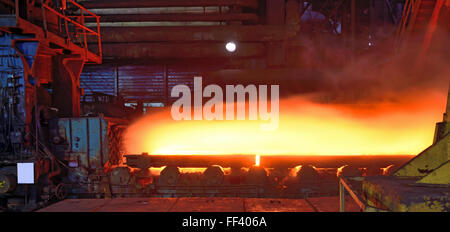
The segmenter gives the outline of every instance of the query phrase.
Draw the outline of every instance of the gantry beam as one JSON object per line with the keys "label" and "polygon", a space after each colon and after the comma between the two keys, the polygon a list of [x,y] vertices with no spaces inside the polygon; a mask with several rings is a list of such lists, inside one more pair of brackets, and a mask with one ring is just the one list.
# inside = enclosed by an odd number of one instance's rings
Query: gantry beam
{"label": "gantry beam", "polygon": [[[181,26],[139,27],[101,27],[102,43],[123,43],[157,41],[170,41],[174,42],[179,41],[225,41],[232,40],[242,42],[252,41],[257,42],[283,41],[295,35],[298,29],[296,26],[286,25],[281,26],[275,25],[231,25],[227,26],[195,26],[185,27]],[[89,42],[95,43],[96,41],[89,41],[88,37]]]}
{"label": "gantry beam", "polygon": [[188,0],[190,1],[182,0],[173,0],[169,1],[165,0],[133,0],[129,1],[121,0],[101,0],[99,1],[95,1],[83,2],[82,5],[89,9],[96,8],[131,8],[170,7],[181,7],[212,6],[237,6],[253,8],[258,8],[258,0]]}
{"label": "gantry beam", "polygon": [[[186,21],[210,22],[219,21],[246,21],[255,22],[259,19],[257,15],[253,13],[236,13],[214,14],[189,14],[176,13],[172,14],[124,14],[104,15],[100,15],[101,19],[101,22],[136,22],[159,21],[175,22]],[[86,22],[93,22],[95,19],[87,19]]]}

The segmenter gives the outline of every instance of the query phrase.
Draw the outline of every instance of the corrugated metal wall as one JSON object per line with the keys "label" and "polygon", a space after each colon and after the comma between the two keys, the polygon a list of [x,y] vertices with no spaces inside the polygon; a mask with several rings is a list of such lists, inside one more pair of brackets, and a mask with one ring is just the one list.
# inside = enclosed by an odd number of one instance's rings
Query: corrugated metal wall
{"label": "corrugated metal wall", "polygon": [[80,76],[80,85],[84,90],[84,96],[82,96],[82,100],[90,101],[93,99],[90,97],[92,94],[92,92],[98,92],[110,95],[116,95],[116,90],[115,81],[116,77],[115,66],[113,65],[85,65],[82,73]]}
{"label": "corrugated metal wall", "polygon": [[[173,87],[179,84],[187,85],[192,91],[194,87],[193,84],[193,80],[194,76],[201,76],[200,72],[191,70],[185,67],[176,67],[170,68],[169,66],[168,71],[169,76],[168,80],[168,84],[169,94],[170,97],[170,92]],[[171,98],[172,100],[175,98]]]}
{"label": "corrugated metal wall", "polygon": [[119,66],[118,69],[119,79],[118,83],[119,88],[119,92],[121,96],[130,101],[141,99],[152,100],[160,100],[165,99],[164,76],[164,67],[159,65],[152,66],[140,65],[129,65],[125,66]]}
{"label": "corrugated metal wall", "polygon": [[[100,65],[89,65],[85,66],[81,75],[80,80],[81,88],[84,88],[85,93],[84,100],[91,101],[92,92],[97,92],[112,95],[120,94],[127,102],[135,102],[138,100],[143,100],[149,102],[160,102],[166,100],[166,85],[168,90],[169,95],[172,88],[176,85],[182,84],[187,85],[192,89],[194,76],[200,75],[200,72],[191,67],[185,66],[144,65],[138,64],[124,65],[110,64],[104,64]],[[165,75],[167,75],[167,86],[165,82]]]}

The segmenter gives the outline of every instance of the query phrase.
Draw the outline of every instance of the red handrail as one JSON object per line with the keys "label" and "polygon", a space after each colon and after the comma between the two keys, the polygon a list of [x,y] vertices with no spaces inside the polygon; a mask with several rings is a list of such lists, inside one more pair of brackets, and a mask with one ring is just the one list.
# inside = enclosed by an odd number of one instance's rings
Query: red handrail
{"label": "red handrail", "polygon": [[[63,10],[62,13],[46,4],[41,0],[42,19],[42,23],[43,31],[46,38],[48,32],[53,32],[47,30],[48,22],[46,14],[47,10],[58,17],[59,25],[59,32],[62,32],[61,23],[64,19],[65,25],[65,32],[67,36],[68,41],[74,43],[78,43],[73,41],[70,35],[74,34],[73,32],[69,32],[69,28],[68,24],[71,23],[75,26],[75,33],[79,33],[83,35],[84,41],[80,41],[78,45],[84,49],[86,58],[89,56],[90,57],[88,48],[87,43],[87,35],[93,36],[97,36],[98,45],[98,49],[97,54],[98,58],[92,58],[97,62],[101,62],[102,56],[101,42],[100,27],[100,16],[98,16],[81,5],[72,0],[64,0],[66,4],[72,4],[76,6],[76,10],[80,12],[80,15],[65,15],[66,6]],[[96,18],[97,27],[97,32],[85,26],[85,18]],[[22,18],[19,14],[19,5],[18,0],[13,0],[11,6],[15,8],[16,21],[19,22],[19,20],[27,20]],[[85,11],[88,15],[84,15]]]}
{"label": "red handrail", "polygon": [[81,9],[82,10],[86,11],[86,12],[95,17],[101,17],[99,16],[98,16],[92,12],[85,8],[79,4],[72,0],[67,0],[70,2]]}
{"label": "red handrail", "polygon": [[[95,35],[99,35],[99,32],[96,32],[89,28],[69,18],[69,17],[62,14],[45,4],[43,6],[50,11],[62,18],[63,18],[68,21],[82,28],[83,29],[88,31]],[[79,15],[75,17],[80,17]],[[83,16],[80,16],[82,17],[83,19]],[[95,16],[98,17],[100,16]]]}
{"label": "red handrail", "polygon": [[[97,37],[98,45],[98,56],[102,57],[101,41],[100,28],[100,16],[98,16],[92,12],[88,10],[81,5],[72,0],[66,0],[66,4],[72,4],[78,8],[80,12],[80,15],[75,15],[71,16],[69,15],[65,15],[65,12],[60,12],[56,10],[42,2],[43,10],[47,10],[53,14],[57,15],[61,19],[65,21],[67,35],[71,34],[68,30],[68,23],[71,23],[76,26],[76,30],[81,30],[83,35],[83,41],[81,41],[82,45],[87,53],[88,50],[87,43],[87,39],[86,35],[93,35]],[[96,25],[97,31],[95,31],[85,26],[85,18],[96,18],[97,27]],[[45,19],[43,18],[44,29],[47,23]],[[45,12],[42,13],[44,18],[45,16]],[[68,36],[68,39],[71,40],[71,36]],[[86,12],[89,15],[85,15]]]}

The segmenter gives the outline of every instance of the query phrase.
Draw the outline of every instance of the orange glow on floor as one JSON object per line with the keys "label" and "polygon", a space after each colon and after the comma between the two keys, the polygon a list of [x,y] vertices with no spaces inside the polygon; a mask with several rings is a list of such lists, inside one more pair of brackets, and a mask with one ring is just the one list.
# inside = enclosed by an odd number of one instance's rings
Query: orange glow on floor
{"label": "orange glow on floor", "polygon": [[125,146],[127,154],[138,154],[145,152],[152,154],[232,154],[285,155],[382,155],[416,154],[432,144],[435,123],[442,120],[442,114],[445,108],[446,94],[438,92],[431,92],[404,102],[356,105],[320,104],[312,102],[303,97],[294,97],[280,100],[280,111],[279,128],[275,131],[262,131],[260,127],[261,121],[205,121],[176,121],[172,120],[169,109],[162,112],[146,116],[137,121],[128,128],[125,137]]}

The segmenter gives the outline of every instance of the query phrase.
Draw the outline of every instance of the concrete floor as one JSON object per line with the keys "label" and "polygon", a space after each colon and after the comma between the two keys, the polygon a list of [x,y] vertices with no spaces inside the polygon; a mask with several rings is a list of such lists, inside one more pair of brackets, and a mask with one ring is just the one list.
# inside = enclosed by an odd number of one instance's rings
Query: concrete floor
{"label": "concrete floor", "polygon": [[[323,197],[303,199],[280,199],[258,198],[243,198],[207,197],[194,197],[190,198],[126,198],[104,199],[68,199],[54,204],[42,209],[37,212],[339,212],[339,201],[338,197]],[[349,196],[346,200],[346,211],[353,212],[358,212],[359,208]]]}

